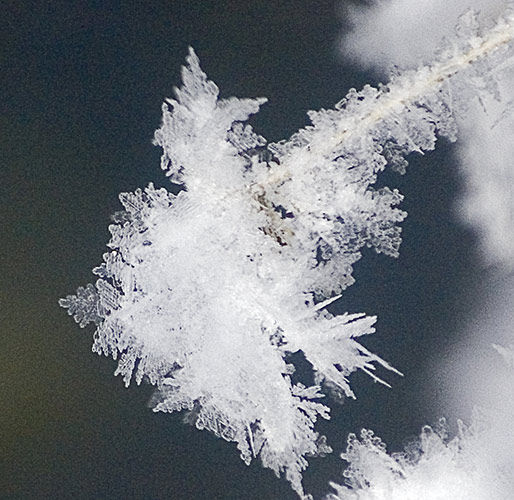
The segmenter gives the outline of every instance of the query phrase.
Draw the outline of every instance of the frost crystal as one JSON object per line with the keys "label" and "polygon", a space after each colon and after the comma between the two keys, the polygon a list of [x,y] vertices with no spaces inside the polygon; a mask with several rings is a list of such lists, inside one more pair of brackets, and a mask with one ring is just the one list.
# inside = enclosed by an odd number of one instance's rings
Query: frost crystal
{"label": "frost crystal", "polygon": [[[334,317],[325,307],[353,282],[352,268],[365,246],[395,257],[399,251],[401,222],[406,214],[397,207],[403,197],[397,190],[372,188],[380,171],[388,164],[403,172],[407,153],[433,149],[437,134],[455,139],[454,110],[496,59],[492,55],[507,43],[504,23],[482,40],[478,35],[445,49],[436,64],[397,76],[389,86],[352,91],[333,109],[309,113],[312,125],[294,135],[290,140],[269,145],[244,122],[265,100],[218,99],[218,87],[206,78],[192,49],[182,74],[183,86],[164,104],[162,125],[155,135],[155,143],[163,148],[161,167],[171,179],[185,187],[177,196],[152,186],[119,196],[124,209],[115,215],[104,263],[93,270],[100,279],[59,302],[83,328],[89,321],[96,324],[93,351],[119,358],[117,371],[128,386],[133,376],[138,384],[145,378],[157,388],[154,411],[188,410],[197,427],[236,443],[246,464],[259,455],[264,466],[284,475],[302,497],[301,472],[307,467],[306,456],[325,454],[331,450],[313,428],[318,417],[329,418],[329,409],[320,402],[323,387],[354,398],[347,377],[359,368],[381,382],[374,372],[377,364],[395,370],[359,344],[357,338],[373,332],[375,318],[353,313]],[[293,381],[289,355],[300,351],[312,366],[316,385],[308,387]],[[451,98],[457,91],[462,96],[457,103]]]}
{"label": "frost crystal", "polygon": [[[454,465],[459,446],[457,440],[446,445],[444,434],[434,432],[431,427],[427,426],[423,429],[419,442],[410,444],[404,453],[389,455],[382,440],[369,430],[363,429],[358,437],[354,434],[348,435],[347,451],[340,456],[351,465],[344,471],[345,485],[331,484],[337,494],[329,495],[326,500],[379,500],[420,498],[433,500],[447,498],[464,498],[454,496],[462,486],[462,478],[447,469]],[[448,480],[443,484],[440,477],[434,486],[435,478],[428,474],[423,482],[416,472],[430,467],[433,475],[442,476],[446,473],[456,482],[449,488]]]}
{"label": "frost crystal", "polygon": [[345,485],[330,483],[336,493],[328,495],[325,500],[476,500],[494,499],[499,500],[511,500],[514,489],[512,470],[514,463],[511,447],[507,443],[512,443],[513,433],[507,424],[509,419],[491,419],[489,415],[476,411],[471,426],[466,426],[459,421],[459,433],[449,441],[445,420],[441,420],[435,428],[425,426],[417,440],[410,443],[402,453],[388,454],[384,443],[369,430],[362,430],[360,438],[350,433],[346,452],[340,456],[350,464],[344,473]]}

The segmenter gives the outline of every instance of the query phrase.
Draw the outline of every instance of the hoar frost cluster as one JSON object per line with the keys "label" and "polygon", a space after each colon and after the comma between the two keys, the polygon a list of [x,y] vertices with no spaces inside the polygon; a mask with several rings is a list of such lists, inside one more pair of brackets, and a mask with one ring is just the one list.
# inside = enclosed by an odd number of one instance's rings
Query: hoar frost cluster
{"label": "hoar frost cluster", "polygon": [[[206,78],[192,49],[182,73],[183,85],[163,106],[162,127],[155,133],[155,143],[163,148],[161,166],[172,181],[184,187],[177,196],[153,185],[119,196],[124,210],[115,214],[105,260],[95,271],[98,281],[59,301],[82,327],[95,322],[94,351],[118,359],[117,371],[127,383],[146,379],[157,388],[154,411],[189,411],[199,429],[205,428],[229,441],[235,441],[245,463],[256,457],[278,474],[283,473],[302,497],[301,473],[307,466],[306,456],[327,454],[331,449],[313,427],[318,417],[329,418],[329,408],[320,401],[327,389],[336,394],[354,397],[348,376],[359,368],[381,382],[374,372],[377,365],[396,371],[386,362],[359,345],[358,338],[373,332],[374,317],[358,314],[331,315],[325,308],[353,283],[352,266],[360,259],[363,246],[396,257],[401,240],[399,224],[407,214],[397,207],[403,198],[397,190],[373,188],[379,174],[388,165],[403,173],[407,153],[433,150],[437,135],[456,140],[455,112],[465,112],[465,101],[478,92],[494,92],[497,67],[510,54],[513,31],[510,18],[503,19],[490,31],[482,35],[474,14],[463,17],[455,40],[442,47],[434,64],[393,76],[390,85],[351,91],[334,109],[308,113],[312,124],[281,143],[268,144],[245,123],[266,99],[219,99],[217,86]],[[300,351],[313,368],[315,385],[308,387],[292,381],[291,354]]]}

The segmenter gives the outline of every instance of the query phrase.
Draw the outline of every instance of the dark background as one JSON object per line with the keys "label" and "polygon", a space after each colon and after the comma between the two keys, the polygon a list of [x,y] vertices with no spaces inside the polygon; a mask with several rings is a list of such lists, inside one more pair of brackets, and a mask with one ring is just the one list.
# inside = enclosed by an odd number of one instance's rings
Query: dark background
{"label": "dark background", "polygon": [[[148,184],[168,185],[159,168],[160,150],[150,144],[154,131],[160,124],[161,103],[180,82],[180,72],[189,44],[194,47],[208,76],[219,85],[223,97],[269,97],[269,102],[252,123],[269,140],[284,139],[306,123],[306,110],[333,106],[350,88],[378,82],[380,75],[362,73],[337,52],[337,39],[345,27],[342,2],[302,0],[278,1],[193,0],[117,1],[35,1],[4,1],[1,14],[0,179],[0,267],[0,499],[55,499],[292,500],[297,498],[285,480],[280,481],[256,462],[246,468],[234,446],[182,423],[181,415],[155,414],[146,406],[152,392],[150,386],[124,388],[122,380],[112,376],[116,363],[90,353],[92,330],[80,330],[56,300],[95,279],[90,272],[107,250],[109,215],[120,209],[117,194]],[[473,235],[454,221],[453,209],[459,183],[450,145],[441,142],[436,152],[412,160],[406,177],[386,173],[385,182],[401,188],[409,216],[404,225],[404,243],[397,261],[367,252],[355,270],[356,284],[346,292],[337,309],[379,315],[378,330],[365,344],[405,374],[403,378],[380,372],[393,386],[392,390],[376,384],[362,373],[352,376],[358,399],[333,406],[332,421],[319,425],[336,452],[324,459],[313,459],[305,477],[306,489],[319,498],[329,491],[328,480],[340,479],[344,464],[337,455],[344,450],[347,434],[370,426],[396,451],[445,412],[437,401],[448,388],[432,377],[432,364],[450,354],[460,340],[458,326],[480,295],[480,277]]]}

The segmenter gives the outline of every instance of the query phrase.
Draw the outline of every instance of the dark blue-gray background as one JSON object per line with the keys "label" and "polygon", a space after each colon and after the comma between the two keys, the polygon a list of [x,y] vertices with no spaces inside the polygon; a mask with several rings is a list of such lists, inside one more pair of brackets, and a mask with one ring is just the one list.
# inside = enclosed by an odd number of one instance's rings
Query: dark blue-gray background
{"label": "dark blue-gray background", "polygon": [[[121,380],[112,376],[116,363],[90,353],[92,330],[80,330],[57,304],[57,299],[94,279],[90,272],[107,250],[109,215],[120,208],[117,193],[153,183],[167,185],[159,167],[160,150],[150,144],[154,130],[160,125],[160,104],[180,82],[179,72],[190,44],[196,49],[205,72],[220,86],[222,96],[269,97],[269,103],[253,121],[256,130],[270,140],[284,139],[306,123],[306,110],[332,106],[353,86],[378,82],[378,75],[365,74],[338,53],[336,41],[345,27],[340,2],[303,0],[279,1],[192,0],[118,1],[59,1],[31,2],[21,0],[3,2],[2,27],[0,122],[1,279],[0,284],[0,499],[63,499],[284,500],[297,498],[285,480],[279,481],[256,461],[248,469],[239,458],[235,446],[182,423],[181,415],[154,414],[147,406],[152,390],[147,386],[125,389]],[[369,426],[395,450],[440,416],[439,395],[448,389],[432,376],[432,364],[442,359],[457,346],[459,323],[473,305],[479,280],[473,235],[454,221],[454,201],[460,187],[451,148],[442,142],[436,152],[413,160],[405,178],[387,173],[386,182],[399,187],[406,196],[403,206],[410,214],[404,225],[404,243],[397,261],[366,252],[355,273],[357,283],[345,293],[338,309],[379,315],[378,330],[365,344],[404,373],[404,378],[381,372],[394,388],[388,389],[357,373],[352,379],[359,399],[334,406],[332,421],[320,425],[336,452],[324,459],[313,459],[305,477],[305,487],[317,497],[329,491],[328,480],[339,479],[344,464],[337,455],[344,450],[347,434]]]}

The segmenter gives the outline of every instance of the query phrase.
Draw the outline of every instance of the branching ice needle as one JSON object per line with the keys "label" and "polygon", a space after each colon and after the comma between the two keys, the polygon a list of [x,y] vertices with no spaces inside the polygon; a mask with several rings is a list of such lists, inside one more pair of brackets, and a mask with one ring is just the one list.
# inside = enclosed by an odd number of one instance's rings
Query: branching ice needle
{"label": "branching ice needle", "polygon": [[316,304],[313,308],[313,311],[318,311],[326,307],[337,300],[342,297],[342,294],[339,294],[332,297]]}

